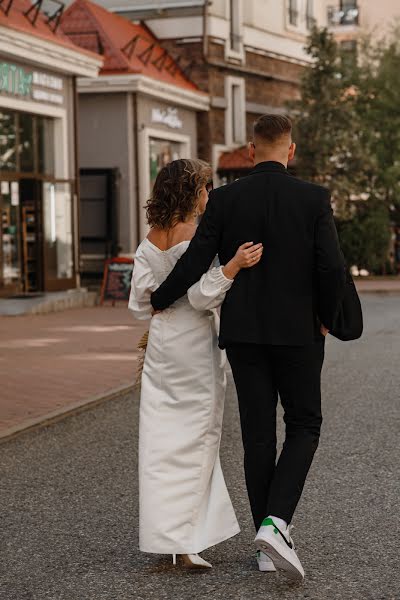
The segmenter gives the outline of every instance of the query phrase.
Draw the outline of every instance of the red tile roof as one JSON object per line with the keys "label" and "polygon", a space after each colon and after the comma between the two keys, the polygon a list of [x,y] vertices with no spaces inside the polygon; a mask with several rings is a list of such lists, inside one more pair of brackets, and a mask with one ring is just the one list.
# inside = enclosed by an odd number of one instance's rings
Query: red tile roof
{"label": "red tile roof", "polygon": [[160,45],[155,37],[144,25],[133,23],[127,19],[111,12],[88,0],[77,0],[68,7],[63,16],[61,25],[65,34],[78,45],[94,51],[102,51],[105,61],[99,75],[135,73],[140,74],[193,91],[198,91],[197,86],[187,78],[174,60]]}
{"label": "red tile roof", "polygon": [[[5,14],[4,10],[0,10],[0,26],[4,26],[22,33],[31,35],[66,47],[72,50],[92,55],[92,53],[85,50],[78,49],[64,33],[59,27],[53,32],[54,22],[47,24],[47,16],[39,11],[36,21],[32,23],[35,12],[33,8],[29,16],[24,15],[32,6],[31,0],[13,0],[9,9],[8,14]],[[57,9],[57,5],[55,5],[55,10]]]}
{"label": "red tile roof", "polygon": [[249,157],[247,145],[234,150],[222,153],[219,159],[218,166],[218,170],[249,170],[253,168],[253,163]]}

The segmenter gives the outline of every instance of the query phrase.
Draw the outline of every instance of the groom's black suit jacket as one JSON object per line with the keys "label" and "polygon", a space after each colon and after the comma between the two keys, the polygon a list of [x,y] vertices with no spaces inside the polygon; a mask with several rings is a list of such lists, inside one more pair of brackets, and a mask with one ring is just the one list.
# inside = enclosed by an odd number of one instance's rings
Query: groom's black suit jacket
{"label": "groom's black suit jacket", "polygon": [[248,176],[215,190],[211,193],[205,214],[189,247],[166,280],[152,295],[151,301],[155,310],[165,309],[182,296],[208,269],[217,253],[222,265],[226,264],[235,254],[240,245],[248,241],[264,243],[263,257],[256,267],[241,270],[227,295],[221,311],[220,347],[235,343],[247,343],[285,345],[303,345],[313,342],[319,330],[319,321],[331,329],[344,290],[345,280],[344,263],[334,222],[328,190],[320,186],[302,181],[290,175],[282,164],[270,161],[258,164]]}

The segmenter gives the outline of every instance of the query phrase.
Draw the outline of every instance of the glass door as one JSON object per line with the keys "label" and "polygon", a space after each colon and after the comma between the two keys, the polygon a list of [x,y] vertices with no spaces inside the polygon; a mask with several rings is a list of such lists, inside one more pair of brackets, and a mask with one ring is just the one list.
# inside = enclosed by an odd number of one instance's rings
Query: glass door
{"label": "glass door", "polygon": [[73,198],[71,181],[44,181],[43,186],[43,232],[45,287],[45,291],[55,291],[75,287],[74,272]]}
{"label": "glass door", "polygon": [[17,181],[0,181],[0,209],[1,219],[0,242],[0,266],[1,270],[0,274],[1,288],[8,294],[21,292],[23,287],[21,263],[20,212],[19,185]]}

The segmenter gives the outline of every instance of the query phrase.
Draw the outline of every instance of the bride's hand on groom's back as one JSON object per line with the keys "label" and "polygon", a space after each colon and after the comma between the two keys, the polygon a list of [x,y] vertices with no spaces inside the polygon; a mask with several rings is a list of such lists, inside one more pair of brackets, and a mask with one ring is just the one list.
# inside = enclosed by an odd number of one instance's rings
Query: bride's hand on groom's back
{"label": "bride's hand on groom's back", "polygon": [[249,268],[255,266],[261,259],[263,251],[263,247],[262,243],[254,244],[254,242],[246,242],[239,247],[233,260],[235,261],[240,269],[245,268]]}
{"label": "bride's hand on groom's back", "polygon": [[224,275],[229,279],[234,279],[241,269],[246,268],[250,268],[258,264],[261,259],[263,251],[263,247],[262,243],[254,244],[254,242],[246,242],[239,247],[235,255],[223,268]]}

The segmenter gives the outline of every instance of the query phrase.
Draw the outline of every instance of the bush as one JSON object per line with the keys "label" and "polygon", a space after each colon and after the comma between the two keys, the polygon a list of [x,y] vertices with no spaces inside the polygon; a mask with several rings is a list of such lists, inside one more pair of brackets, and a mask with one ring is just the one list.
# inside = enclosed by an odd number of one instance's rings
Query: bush
{"label": "bush", "polygon": [[341,244],[346,260],[349,265],[356,265],[360,268],[364,268],[373,273],[378,274],[384,273],[388,255],[390,239],[390,222],[388,210],[382,203],[370,200],[363,205],[359,206],[356,213],[351,220],[341,221],[337,222],[338,230]]}

